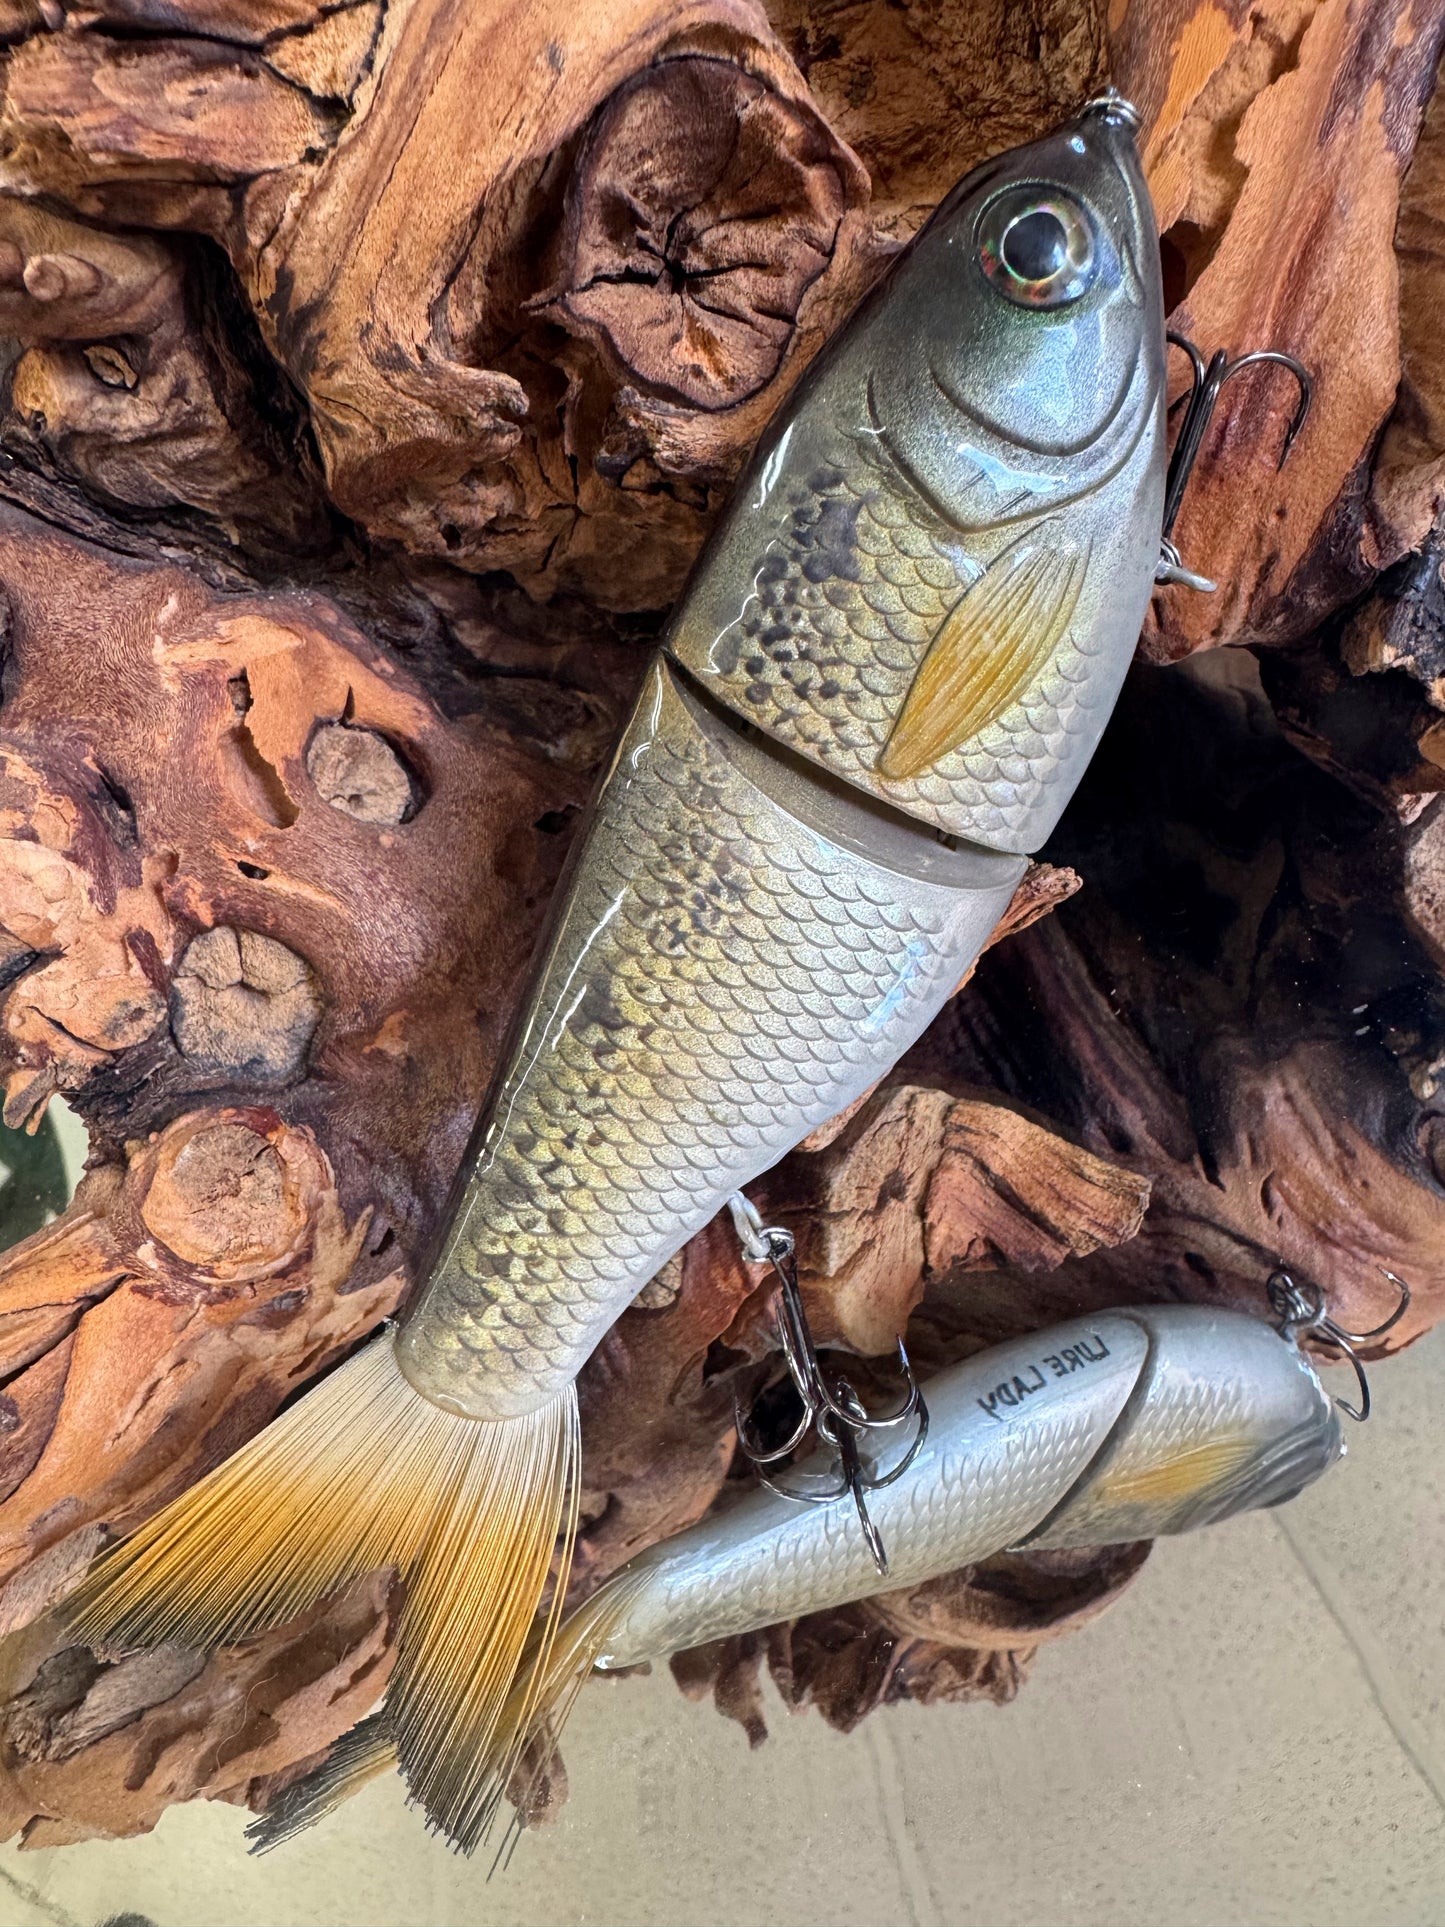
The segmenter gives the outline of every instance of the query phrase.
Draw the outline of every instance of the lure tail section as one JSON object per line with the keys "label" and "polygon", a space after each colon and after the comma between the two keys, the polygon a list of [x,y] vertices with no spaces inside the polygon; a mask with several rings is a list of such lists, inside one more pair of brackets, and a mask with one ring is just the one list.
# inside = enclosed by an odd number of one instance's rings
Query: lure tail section
{"label": "lure tail section", "polygon": [[419,1396],[401,1372],[389,1334],[367,1346],[216,1470],[104,1557],[63,1611],[67,1625],[79,1638],[131,1647],[175,1641],[201,1648],[231,1643],[283,1622],[367,1571],[396,1567],[406,1587],[387,1706],[388,1726],[411,1794],[437,1828],[464,1842],[492,1762],[511,1760],[526,1737],[506,1724],[527,1712],[512,1696],[514,1677],[530,1638],[545,1661],[555,1623],[555,1610],[533,1627],[561,1539],[560,1600],[576,1528],[578,1426],[572,1387],[524,1418],[488,1422],[457,1415]]}
{"label": "lure tail section", "polygon": [[260,1856],[314,1826],[377,1777],[398,1767],[397,1749],[386,1714],[382,1712],[368,1717],[338,1739],[326,1759],[317,1767],[288,1786],[244,1832],[251,1852]]}
{"label": "lure tail section", "polygon": [[[478,1758],[465,1818],[448,1829],[453,1844],[468,1855],[486,1838],[505,1799],[519,1794],[512,1780],[530,1740],[549,1736],[533,1771],[545,1772],[563,1724],[581,1687],[603,1653],[642,1582],[634,1575],[617,1575],[558,1626],[550,1622],[530,1644],[494,1730],[490,1747]],[[370,1782],[399,1764],[390,1697],[386,1707],[341,1737],[321,1764],[290,1785],[246,1831],[252,1853],[266,1853],[321,1821]],[[524,1785],[517,1803],[523,1810],[527,1803]]]}
{"label": "lure tail section", "polygon": [[[562,1728],[585,1681],[604,1652],[642,1583],[638,1576],[626,1573],[617,1575],[563,1621],[553,1637],[536,1642],[520,1670],[498,1726],[494,1744],[479,1765],[479,1786],[468,1833],[458,1841],[468,1854],[489,1833],[504,1802],[512,1799],[520,1815],[526,1813],[531,1782],[546,1772]],[[514,1776],[529,1742],[542,1741],[530,1780],[514,1786]]]}

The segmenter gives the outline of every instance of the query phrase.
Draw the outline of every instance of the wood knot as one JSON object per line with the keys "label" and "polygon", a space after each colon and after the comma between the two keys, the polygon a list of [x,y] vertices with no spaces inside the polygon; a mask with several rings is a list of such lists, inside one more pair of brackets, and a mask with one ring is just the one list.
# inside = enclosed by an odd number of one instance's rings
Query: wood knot
{"label": "wood knot", "polygon": [[731,406],[762,389],[775,375],[792,336],[802,295],[828,264],[851,193],[845,152],[819,116],[726,60],[690,55],[651,65],[622,86],[595,118],[569,196],[570,273],[552,311],[604,339],[629,374],[659,395],[707,410]]}
{"label": "wood knot", "polygon": [[95,379],[103,386],[134,391],[139,384],[139,372],[119,349],[107,343],[86,346],[81,353]]}
{"label": "wood knot", "polygon": [[194,937],[180,960],[171,988],[171,1030],[180,1052],[200,1069],[268,1083],[282,1082],[300,1070],[324,1004],[311,967],[284,943],[256,932],[222,925]]}
{"label": "wood knot", "polygon": [[34,299],[46,304],[65,299],[82,299],[92,295],[101,287],[103,277],[100,270],[93,262],[73,253],[49,253],[32,256],[25,263],[22,277],[25,290]]}
{"label": "wood knot", "polygon": [[315,729],[306,752],[306,769],[321,798],[333,808],[365,824],[397,826],[414,814],[417,800],[411,776],[392,746],[376,731],[345,723],[327,723]]}
{"label": "wood knot", "polygon": [[215,1284],[241,1284],[277,1274],[310,1251],[319,1209],[333,1182],[328,1162],[309,1132],[287,1125],[266,1106],[194,1112],[176,1121],[146,1147],[132,1163],[127,1189],[139,1202],[139,1218],[153,1245],[139,1254],[157,1271],[173,1274],[176,1261],[192,1281]]}

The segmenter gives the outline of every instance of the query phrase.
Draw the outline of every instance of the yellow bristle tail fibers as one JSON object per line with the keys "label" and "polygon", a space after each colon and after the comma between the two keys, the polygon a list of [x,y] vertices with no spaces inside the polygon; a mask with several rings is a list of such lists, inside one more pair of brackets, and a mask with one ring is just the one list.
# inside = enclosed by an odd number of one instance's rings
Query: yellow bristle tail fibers
{"label": "yellow bristle tail fibers", "polygon": [[604,1585],[544,1638],[535,1641],[521,1670],[497,1729],[498,1743],[494,1744],[484,1768],[475,1809],[474,1841],[485,1836],[509,1791],[518,1802],[518,1825],[524,1824],[530,1783],[515,1787],[512,1782],[529,1741],[544,1740],[532,1764],[532,1784],[546,1771],[561,1731],[577,1695],[631,1601],[644,1583],[643,1576],[624,1572]]}
{"label": "yellow bristle tail fibers", "polygon": [[[212,1473],[104,1557],[64,1610],[65,1623],[81,1638],[125,1647],[174,1642],[206,1648],[239,1640],[290,1618],[362,1573],[395,1566],[406,1585],[386,1718],[410,1791],[437,1829],[464,1844],[481,1787],[522,1742],[502,1730],[513,1686],[562,1537],[561,1597],[576,1526],[577,1407],[572,1386],[533,1414],[503,1421],[470,1420],[423,1399],[400,1372],[389,1334],[367,1346]],[[557,1615],[552,1607],[537,1638],[545,1652]]]}
{"label": "yellow bristle tail fibers", "polygon": [[[623,1575],[609,1582],[557,1627],[555,1609],[532,1639],[479,1770],[472,1775],[467,1810],[449,1831],[454,1844],[469,1854],[488,1834],[508,1791],[521,1802],[517,1825],[522,1825],[530,1790],[550,1764],[558,1736],[580,1688],[642,1582],[638,1576]],[[398,1765],[398,1750],[392,1725],[393,1699],[382,1709],[341,1738],[324,1761],[284,1790],[247,1830],[252,1852],[268,1852],[325,1817],[378,1775]],[[524,1758],[530,1742],[539,1742],[532,1760]]]}

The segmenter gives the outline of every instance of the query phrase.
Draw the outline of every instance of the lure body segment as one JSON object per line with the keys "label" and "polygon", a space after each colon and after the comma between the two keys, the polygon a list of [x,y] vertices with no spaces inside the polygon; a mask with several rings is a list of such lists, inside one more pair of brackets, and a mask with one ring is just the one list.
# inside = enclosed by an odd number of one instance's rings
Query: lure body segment
{"label": "lure body segment", "polygon": [[581,1611],[599,1615],[612,1594],[616,1613],[596,1649],[596,1665],[627,1666],[789,1618],[919,1583],[1008,1548],[1091,1546],[1179,1532],[1288,1497],[1325,1471],[1342,1451],[1336,1410],[1304,1354],[1256,1318],[1199,1307],[1158,1306],[1078,1320],[982,1353],[928,1382],[930,1434],[917,1460],[897,1484],[870,1495],[870,1509],[891,1550],[892,1571],[881,1577],[847,1507],[800,1508],[763,1491],[638,1557]]}
{"label": "lure body segment", "polygon": [[686,689],[664,660],[654,664],[594,813],[525,1018],[494,1100],[469,1186],[430,1289],[397,1338],[403,1369],[434,1399],[484,1419],[520,1416],[563,1390],[642,1283],[755,1172],[866,1089],[920,1034],[976,957],[1025,868],[1019,858],[949,847],[916,826],[814,782],[731,728]]}
{"label": "lure body segment", "polygon": [[[959,184],[860,311],[807,372],[794,403],[766,434],[697,570],[667,640],[675,658],[735,712],[799,755],[937,828],[1003,850],[1034,851],[1052,829],[1095,748],[1126,672],[1152,591],[1164,489],[1165,340],[1157,232],[1130,129],[1107,113],[1087,113],[1052,136],[987,163]],[[1004,264],[1013,235],[1030,225],[1088,248],[1090,280],[1078,293],[1065,275],[1037,305]]]}

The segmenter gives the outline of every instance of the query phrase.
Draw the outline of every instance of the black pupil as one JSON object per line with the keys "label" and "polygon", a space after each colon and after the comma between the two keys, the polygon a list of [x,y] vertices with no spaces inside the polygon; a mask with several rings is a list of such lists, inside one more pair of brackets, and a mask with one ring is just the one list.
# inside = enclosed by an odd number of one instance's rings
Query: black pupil
{"label": "black pupil", "polygon": [[1017,219],[1008,229],[1002,243],[1003,259],[1010,272],[1023,281],[1040,282],[1049,279],[1061,270],[1067,262],[1068,240],[1063,224],[1055,214],[1045,209],[1037,209]]}

